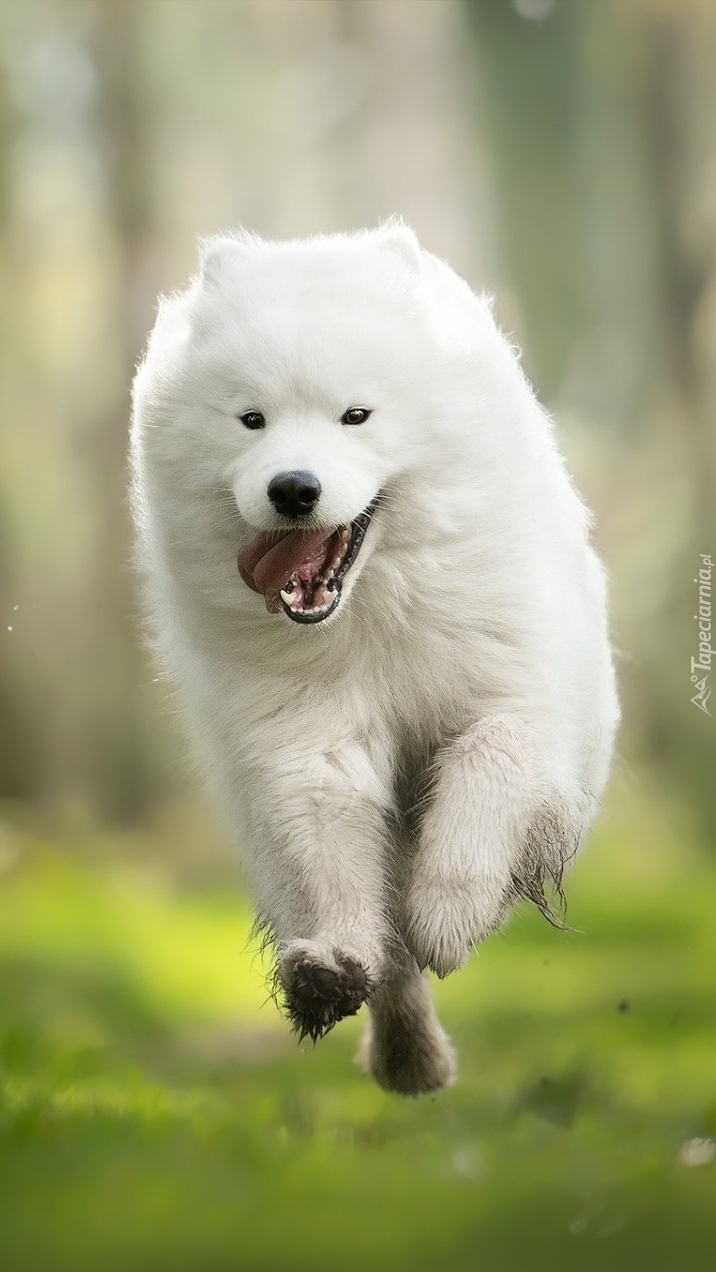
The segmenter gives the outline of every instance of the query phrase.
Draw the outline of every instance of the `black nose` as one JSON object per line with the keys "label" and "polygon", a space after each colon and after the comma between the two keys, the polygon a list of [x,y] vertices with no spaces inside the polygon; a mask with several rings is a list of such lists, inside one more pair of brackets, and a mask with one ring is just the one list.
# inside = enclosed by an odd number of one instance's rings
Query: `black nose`
{"label": "black nose", "polygon": [[305,517],[312,513],[321,493],[321,485],[316,476],[309,471],[291,471],[276,475],[268,485],[267,493],[277,512],[290,519]]}

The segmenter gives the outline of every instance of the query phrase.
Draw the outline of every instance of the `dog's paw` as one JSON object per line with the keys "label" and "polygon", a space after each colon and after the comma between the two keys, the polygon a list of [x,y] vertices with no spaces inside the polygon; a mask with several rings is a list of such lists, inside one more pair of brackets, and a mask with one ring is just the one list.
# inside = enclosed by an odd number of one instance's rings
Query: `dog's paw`
{"label": "dog's paw", "polygon": [[358,961],[336,949],[330,954],[324,951],[312,950],[309,944],[293,947],[284,953],[279,963],[279,979],[284,992],[285,1008],[293,1029],[301,1039],[308,1037],[315,1041],[322,1037],[344,1017],[355,1015],[366,998],[371,986],[367,971]]}
{"label": "dog's paw", "polygon": [[474,945],[484,939],[500,925],[504,912],[503,898],[481,894],[479,882],[446,878],[438,881],[418,877],[413,882],[407,898],[405,942],[421,969],[429,968],[443,978],[466,962]]}
{"label": "dog's paw", "polygon": [[393,1020],[370,1025],[363,1038],[357,1058],[367,1072],[384,1090],[401,1095],[412,1096],[434,1092],[452,1084],[455,1078],[457,1067],[455,1053],[448,1037],[436,1021],[428,1027],[416,1029],[398,1016]]}

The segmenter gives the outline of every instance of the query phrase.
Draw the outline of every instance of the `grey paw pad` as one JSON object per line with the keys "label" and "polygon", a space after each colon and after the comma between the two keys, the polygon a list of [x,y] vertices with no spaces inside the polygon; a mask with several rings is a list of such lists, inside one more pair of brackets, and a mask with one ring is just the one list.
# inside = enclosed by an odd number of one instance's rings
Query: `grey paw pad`
{"label": "grey paw pad", "polygon": [[333,951],[337,968],[331,968],[313,960],[306,953],[299,953],[283,961],[280,971],[280,979],[284,990],[286,1010],[293,1029],[301,1040],[308,1036],[315,1042],[344,1017],[355,1015],[368,995],[370,983],[366,970],[356,961],[338,951]]}

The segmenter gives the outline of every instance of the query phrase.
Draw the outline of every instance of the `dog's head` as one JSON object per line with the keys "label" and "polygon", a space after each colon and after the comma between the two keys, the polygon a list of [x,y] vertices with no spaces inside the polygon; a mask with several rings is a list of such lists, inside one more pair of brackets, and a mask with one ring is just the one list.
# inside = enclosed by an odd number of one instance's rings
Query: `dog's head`
{"label": "dog's head", "polygon": [[395,481],[413,464],[426,465],[421,449],[436,387],[429,306],[421,282],[428,260],[410,229],[393,223],[374,232],[274,243],[246,235],[213,238],[205,243],[201,271],[188,292],[164,305],[140,379],[156,425],[183,438],[174,445],[175,463],[191,464],[197,477],[230,494],[238,516],[234,554],[238,567],[236,588],[248,587],[263,597],[268,610],[302,624],[317,624],[333,615],[354,586],[385,526]]}

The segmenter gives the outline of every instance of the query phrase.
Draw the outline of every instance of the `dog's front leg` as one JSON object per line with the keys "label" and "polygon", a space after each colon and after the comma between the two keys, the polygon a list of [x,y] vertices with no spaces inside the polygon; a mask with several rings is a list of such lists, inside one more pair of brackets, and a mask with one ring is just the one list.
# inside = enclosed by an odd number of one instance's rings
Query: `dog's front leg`
{"label": "dog's front leg", "polygon": [[555,751],[544,738],[518,719],[509,716],[484,718],[439,754],[430,798],[422,823],[405,900],[405,941],[421,968],[429,967],[442,977],[465,962],[473,945],[497,929],[517,896],[525,895],[544,908],[543,883],[560,883],[563,867],[576,854],[585,826],[588,798],[562,773],[556,776]]}
{"label": "dog's front leg", "polygon": [[344,741],[328,750],[291,750],[278,747],[271,760],[245,777],[249,836],[245,859],[262,917],[267,923],[277,944],[279,978],[290,1018],[298,1034],[318,1038],[342,1017],[354,1014],[383,974],[388,941],[388,928],[385,868],[386,850],[386,816],[391,794],[363,747]]}

